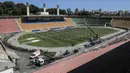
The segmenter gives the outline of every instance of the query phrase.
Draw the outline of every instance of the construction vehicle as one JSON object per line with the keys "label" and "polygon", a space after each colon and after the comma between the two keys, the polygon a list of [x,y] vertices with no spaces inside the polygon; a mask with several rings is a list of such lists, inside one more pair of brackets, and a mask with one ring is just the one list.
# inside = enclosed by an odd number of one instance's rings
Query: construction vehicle
{"label": "construction vehicle", "polygon": [[31,65],[42,66],[44,63],[44,58],[41,56],[37,56],[39,57],[31,58],[30,59],[30,63]]}
{"label": "construction vehicle", "polygon": [[44,64],[43,51],[38,49],[39,50],[34,51],[30,57],[29,56],[30,64],[35,64],[37,66],[42,66]]}
{"label": "construction vehicle", "polygon": [[42,55],[43,51],[38,49],[38,51],[37,49],[34,53],[33,51],[32,55],[28,58],[32,59]]}
{"label": "construction vehicle", "polygon": [[89,46],[88,44],[84,45],[86,48],[94,45],[98,43],[101,43],[102,41],[97,33],[94,32],[89,26],[88,24],[87,26],[87,22],[84,17],[84,24],[94,35],[95,36],[91,37],[89,41],[90,42]]}
{"label": "construction vehicle", "polygon": [[36,50],[36,52],[35,50],[29,58],[29,62],[31,66],[32,65],[41,66],[51,62],[55,60],[54,58],[49,56],[45,54],[44,53],[42,50]]}
{"label": "construction vehicle", "polygon": [[85,19],[84,17],[84,24],[95,36],[90,39],[95,40],[99,38],[98,34],[93,31],[89,26],[88,24],[87,26],[87,23]]}

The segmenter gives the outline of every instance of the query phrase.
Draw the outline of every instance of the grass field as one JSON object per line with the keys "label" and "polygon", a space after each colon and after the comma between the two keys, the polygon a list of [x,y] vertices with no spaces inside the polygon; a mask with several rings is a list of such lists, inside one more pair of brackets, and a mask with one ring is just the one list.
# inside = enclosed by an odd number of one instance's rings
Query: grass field
{"label": "grass field", "polygon": [[[85,28],[73,28],[71,29],[64,30],[50,31],[46,32],[34,33],[26,34],[22,36],[21,35],[18,39],[19,43],[24,43],[30,45],[42,47],[56,47],[71,46],[73,43],[74,45],[87,41],[90,37],[94,36],[93,34],[89,29]],[[95,32],[95,33],[99,34],[100,37],[105,35],[110,34],[117,31],[117,30],[110,29],[106,28],[92,28]],[[32,42],[32,40],[27,40],[29,38],[34,38],[33,40],[40,40],[37,42]]]}

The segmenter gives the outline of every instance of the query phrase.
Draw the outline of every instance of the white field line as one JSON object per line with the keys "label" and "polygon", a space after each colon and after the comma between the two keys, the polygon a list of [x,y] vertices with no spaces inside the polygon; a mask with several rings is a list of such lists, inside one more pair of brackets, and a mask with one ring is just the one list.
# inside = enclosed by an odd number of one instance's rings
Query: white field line
{"label": "white field line", "polygon": [[41,40],[33,40],[30,42],[34,43],[32,42],[37,42]]}
{"label": "white field line", "polygon": [[27,40],[32,40],[36,38],[34,38],[27,38]]}

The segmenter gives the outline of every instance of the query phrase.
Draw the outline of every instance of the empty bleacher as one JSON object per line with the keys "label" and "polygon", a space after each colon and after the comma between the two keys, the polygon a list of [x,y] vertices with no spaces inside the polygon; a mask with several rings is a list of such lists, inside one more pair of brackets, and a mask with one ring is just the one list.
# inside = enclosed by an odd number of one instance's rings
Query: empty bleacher
{"label": "empty bleacher", "polygon": [[40,23],[30,23],[32,24],[26,23],[22,23],[20,19],[17,20],[19,24],[22,28],[24,31],[28,31],[37,30],[48,29],[48,30],[52,28],[61,27],[74,26],[74,25],[70,18],[65,18],[66,21],[62,22],[61,21],[57,22],[46,22],[42,23],[44,22]]}
{"label": "empty bleacher", "polygon": [[87,22],[87,24],[92,25],[101,26],[103,26],[107,23],[111,23],[109,22],[113,19],[103,18],[86,18]]}
{"label": "empty bleacher", "polygon": [[[111,23],[109,22],[113,19],[109,18],[85,18],[85,20],[86,20],[88,25],[95,26],[103,26],[107,23]],[[83,26],[84,22],[84,18],[72,18],[75,23],[80,26]]]}
{"label": "empty bleacher", "polygon": [[111,22],[112,26],[127,28],[130,28],[130,19],[113,19],[112,24]]}
{"label": "empty bleacher", "polygon": [[85,26],[83,25],[84,23],[84,18],[72,18],[73,21],[79,26]]}
{"label": "empty bleacher", "polygon": [[15,23],[15,19],[0,19],[0,34],[11,33],[16,32],[20,32],[20,30],[16,22]]}

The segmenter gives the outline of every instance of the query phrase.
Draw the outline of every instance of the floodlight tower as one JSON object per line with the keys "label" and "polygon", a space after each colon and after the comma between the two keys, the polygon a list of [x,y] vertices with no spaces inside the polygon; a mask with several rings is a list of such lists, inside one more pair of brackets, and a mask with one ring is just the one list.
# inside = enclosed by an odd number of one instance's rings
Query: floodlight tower
{"label": "floodlight tower", "polygon": [[29,4],[30,3],[26,2],[27,10],[27,16],[29,16],[30,15]]}
{"label": "floodlight tower", "polygon": [[59,5],[57,5],[57,15],[59,15]]}
{"label": "floodlight tower", "polygon": [[46,5],[47,4],[43,3],[43,11],[46,12]]}

